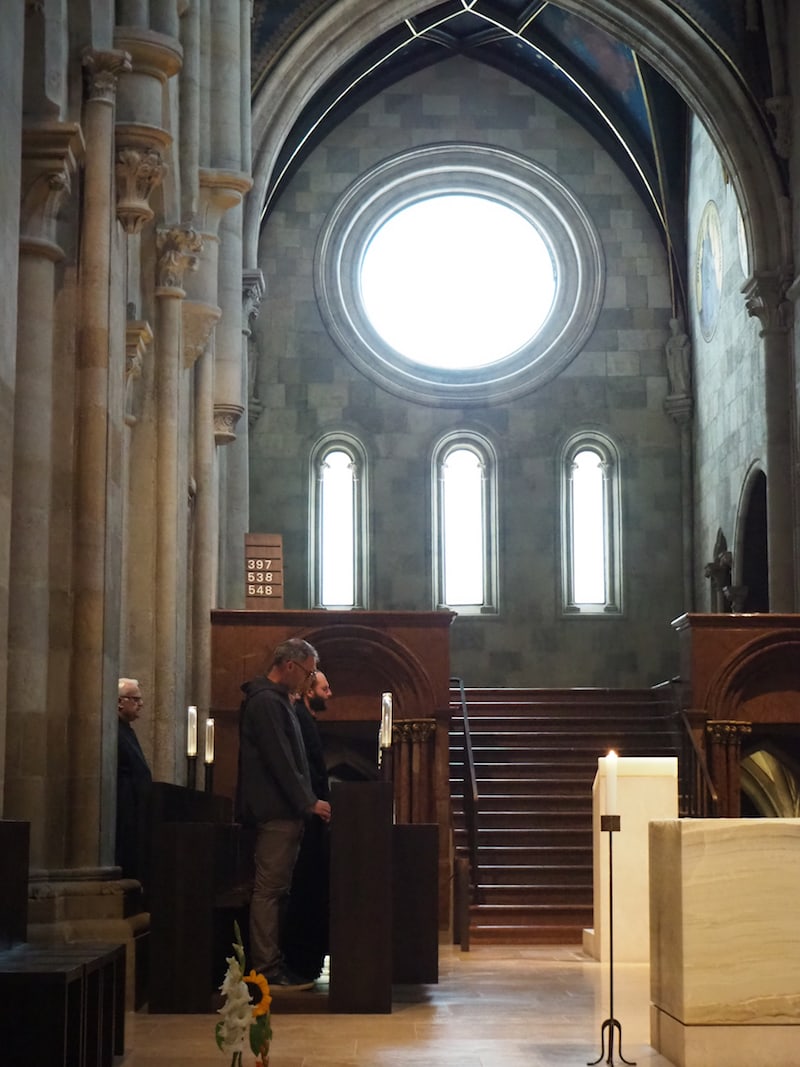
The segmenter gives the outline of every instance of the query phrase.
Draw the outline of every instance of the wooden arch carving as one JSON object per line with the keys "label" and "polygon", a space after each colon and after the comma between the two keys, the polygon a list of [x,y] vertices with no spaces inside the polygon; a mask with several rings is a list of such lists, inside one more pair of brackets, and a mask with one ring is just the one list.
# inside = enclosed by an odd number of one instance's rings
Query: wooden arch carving
{"label": "wooden arch carving", "polygon": [[800,632],[787,629],[762,633],[738,647],[726,658],[710,678],[705,696],[700,706],[705,707],[709,720],[744,720],[754,723],[800,723]]}

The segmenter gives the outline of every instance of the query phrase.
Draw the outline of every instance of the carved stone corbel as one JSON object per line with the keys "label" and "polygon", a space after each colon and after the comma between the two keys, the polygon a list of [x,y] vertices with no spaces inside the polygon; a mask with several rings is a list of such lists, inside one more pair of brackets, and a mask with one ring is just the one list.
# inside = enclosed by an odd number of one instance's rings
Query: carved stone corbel
{"label": "carved stone corbel", "polygon": [[131,320],[126,323],[126,357],[125,380],[125,411],[124,418],[127,425],[132,426],[136,424],[137,418],[133,411],[132,394],[132,383],[141,377],[145,353],[152,344],[153,332],[148,322],[143,320]]}
{"label": "carved stone corbel", "polygon": [[236,440],[236,428],[244,409],[240,406],[232,405],[214,404],[214,434],[216,444],[221,446],[229,444]]}
{"label": "carved stone corbel", "polygon": [[215,326],[221,316],[221,309],[213,305],[194,300],[186,299],[182,305],[183,333],[183,365],[185,369],[192,366],[204,351],[212,335]]}
{"label": "carved stone corbel", "polygon": [[139,233],[146,223],[153,219],[154,213],[149,203],[150,194],[163,180],[168,168],[164,160],[164,154],[171,144],[172,138],[167,132],[158,128],[132,124],[117,124],[115,128],[116,153],[115,166],[117,193],[116,213],[127,235]]}

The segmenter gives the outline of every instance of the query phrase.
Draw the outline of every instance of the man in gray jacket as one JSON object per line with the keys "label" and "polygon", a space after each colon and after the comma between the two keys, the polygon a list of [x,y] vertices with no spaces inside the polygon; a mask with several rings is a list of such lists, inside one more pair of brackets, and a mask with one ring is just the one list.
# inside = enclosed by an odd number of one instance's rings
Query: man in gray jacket
{"label": "man in gray jacket", "polygon": [[302,736],[290,695],[305,690],[317,666],[318,656],[313,646],[299,638],[292,638],[275,648],[268,673],[242,685],[245,696],[241,709],[239,764],[236,811],[241,823],[256,827],[255,876],[250,911],[250,955],[253,968],[266,976],[272,991],[310,988],[314,983],[287,972],[280,948],[279,929],[282,906],[288,895],[306,818],[314,814],[326,821],[330,820],[330,804],[313,794]]}

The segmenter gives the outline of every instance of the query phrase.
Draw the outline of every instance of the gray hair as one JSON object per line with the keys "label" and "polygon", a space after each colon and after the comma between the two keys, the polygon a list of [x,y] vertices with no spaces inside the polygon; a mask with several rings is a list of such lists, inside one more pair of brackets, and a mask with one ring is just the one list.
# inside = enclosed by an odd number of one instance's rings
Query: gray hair
{"label": "gray hair", "polygon": [[315,664],[318,663],[319,657],[315,648],[308,642],[303,639],[295,637],[282,642],[273,651],[270,667],[276,666],[288,662],[296,662],[301,663],[310,657],[314,658]]}
{"label": "gray hair", "polygon": [[123,696],[125,690],[132,687],[139,687],[140,684],[138,680],[131,678],[119,678],[118,683],[118,696]]}

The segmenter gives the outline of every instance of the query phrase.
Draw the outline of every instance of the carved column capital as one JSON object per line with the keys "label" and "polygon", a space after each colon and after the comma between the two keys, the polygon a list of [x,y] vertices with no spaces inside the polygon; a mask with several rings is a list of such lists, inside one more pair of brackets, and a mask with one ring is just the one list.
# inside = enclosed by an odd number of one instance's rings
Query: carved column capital
{"label": "carved column capital", "polygon": [[220,404],[214,404],[214,433],[216,445],[224,445],[229,444],[236,440],[236,428],[244,409],[240,406]]}
{"label": "carved column capital", "polygon": [[748,314],[758,318],[761,324],[761,336],[772,333],[787,333],[792,324],[793,310],[789,297],[789,287],[791,280],[791,273],[787,268],[774,271],[758,273],[751,277],[743,287]]}
{"label": "carved column capital", "polygon": [[201,236],[190,227],[176,227],[169,229],[159,229],[157,233],[157,296],[184,298],[185,294],[182,287],[185,270],[196,270],[203,243]]}
{"label": "carved column capital", "polygon": [[706,733],[712,743],[725,746],[740,745],[742,738],[751,734],[752,730],[752,723],[746,721],[728,720],[709,720],[706,724]]}
{"label": "carved column capital", "polygon": [[105,51],[87,49],[83,54],[82,61],[86,78],[87,100],[113,105],[115,102],[119,75],[131,71],[131,57],[127,52],[118,49]]}
{"label": "carved column capital", "polygon": [[162,181],[168,169],[163,156],[171,141],[170,134],[158,128],[118,123],[115,128],[116,153],[115,166],[117,193],[117,216],[127,234],[139,233],[143,226],[153,218],[154,213],[149,204],[149,198],[152,192]]}
{"label": "carved column capital", "polygon": [[71,191],[71,178],[83,153],[84,143],[80,127],[70,123],[55,123],[22,129],[22,186],[20,228],[21,236],[39,242],[54,242],[56,218],[64,199]]}
{"label": "carved column capital", "polygon": [[432,719],[415,719],[413,720],[395,720],[392,725],[392,742],[421,743],[429,741],[434,735],[436,731],[436,721]]}

